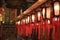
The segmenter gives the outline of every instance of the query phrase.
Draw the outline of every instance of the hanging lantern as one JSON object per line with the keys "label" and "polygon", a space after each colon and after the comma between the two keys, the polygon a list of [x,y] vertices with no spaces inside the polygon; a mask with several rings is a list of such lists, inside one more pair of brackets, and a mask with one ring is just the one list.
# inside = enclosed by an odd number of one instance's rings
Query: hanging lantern
{"label": "hanging lantern", "polygon": [[46,9],[46,18],[49,19],[50,19],[51,13],[51,8],[49,7],[47,8]]}
{"label": "hanging lantern", "polygon": [[54,14],[55,16],[59,16],[59,10],[60,10],[59,6],[60,6],[59,2],[54,2]]}
{"label": "hanging lantern", "polygon": [[54,17],[53,21],[54,21],[55,28],[54,32],[56,29],[56,32],[54,33],[55,37],[53,36],[55,39],[56,40],[60,40],[58,37],[59,36],[60,38],[59,34],[60,36],[60,30],[59,32],[60,28],[59,29],[60,25],[60,19],[59,21],[60,17],[60,0],[55,0],[53,5],[54,9],[53,8],[54,13]]}
{"label": "hanging lantern", "polygon": [[26,19],[26,24],[28,24],[28,19],[26,17],[25,21]]}
{"label": "hanging lantern", "polygon": [[42,20],[41,19],[41,13],[39,11],[37,15],[38,17],[38,21]]}
{"label": "hanging lantern", "polygon": [[32,22],[36,21],[35,20],[35,15],[32,15]]}
{"label": "hanging lantern", "polygon": [[54,10],[53,8],[54,12],[54,17],[55,15],[54,20],[54,21],[58,21],[60,13],[60,1],[56,0],[55,0],[53,5],[54,7],[53,6]]}
{"label": "hanging lantern", "polygon": [[28,15],[27,20],[29,24],[30,17]]}
{"label": "hanging lantern", "polygon": [[44,7],[42,11],[43,19],[45,19],[45,9]]}

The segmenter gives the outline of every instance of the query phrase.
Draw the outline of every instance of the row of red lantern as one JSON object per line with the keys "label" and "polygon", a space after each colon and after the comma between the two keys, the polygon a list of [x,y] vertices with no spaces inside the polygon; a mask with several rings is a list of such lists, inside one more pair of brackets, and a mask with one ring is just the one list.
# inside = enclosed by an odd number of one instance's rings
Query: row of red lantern
{"label": "row of red lantern", "polygon": [[[58,27],[60,25],[59,21],[60,22],[60,18],[59,17],[60,16],[60,8],[59,9],[60,5],[59,2],[56,2],[54,3],[54,14],[55,16],[53,17],[53,12],[51,7],[48,7],[48,8],[43,8],[42,12],[41,11],[36,12],[36,14],[33,14],[31,16],[29,16],[21,20],[22,20],[17,22],[19,25],[18,26],[20,26],[18,28],[21,27],[22,31],[19,30],[21,34],[25,34],[27,37],[29,34],[32,34],[32,29],[35,29],[36,28],[37,31],[37,28],[38,28],[39,32],[38,32],[38,39],[40,39],[41,36],[40,35],[44,36],[45,35],[47,36],[47,39],[50,39],[50,37],[48,36],[53,35],[53,40],[55,38],[55,27]],[[52,34],[50,34],[51,29],[54,32]],[[40,30],[43,29],[41,33]],[[45,19],[47,18],[48,20]],[[45,39],[43,38],[42,40]],[[56,24],[56,23],[58,23]],[[46,31],[48,31],[46,32]],[[47,33],[45,34],[45,33]],[[37,14],[37,15],[36,15]],[[52,17],[53,17],[53,18]],[[56,25],[56,26],[55,26]],[[57,34],[58,34],[58,33]],[[57,35],[56,35],[57,36]],[[52,36],[51,36],[52,37]],[[56,40],[57,40],[57,39]]]}
{"label": "row of red lantern", "polygon": [[[29,16],[27,18],[25,18],[18,22],[19,25],[19,23],[22,24],[23,23],[23,24],[28,24],[29,22],[31,23],[32,22],[34,23],[34,22],[41,21],[42,19],[45,19],[45,15],[43,14],[43,18],[41,14],[42,14],[41,12],[38,12],[37,16],[33,14],[32,14],[32,16],[29,17]],[[51,14],[53,13],[51,11],[49,11],[50,13],[47,12],[46,14],[46,17],[47,19],[51,19],[52,18],[52,15]],[[37,18],[37,17],[39,17]],[[48,9],[49,10],[49,9]],[[57,17],[56,18],[57,18]]]}
{"label": "row of red lantern", "polygon": [[[22,19],[20,22],[22,25],[22,23],[27,24],[30,22],[31,23],[32,22],[36,22],[37,20],[40,21],[43,19],[48,18],[46,19],[51,19],[53,13],[51,12],[53,12],[51,7],[47,7],[49,8],[43,8],[41,13],[41,11],[39,11],[38,10],[37,15],[32,14],[32,15],[27,17],[27,18]],[[55,15],[54,13],[55,16],[59,16],[60,14],[59,10],[60,11],[59,6],[60,8],[60,6],[59,2],[55,2],[54,5],[54,11]],[[18,21],[18,23],[19,23],[19,22]]]}
{"label": "row of red lantern", "polygon": [[[58,2],[54,2],[54,6],[53,4],[54,7],[51,7],[43,8],[42,11],[39,11],[35,13],[30,16],[27,17],[21,20],[24,20],[22,21],[26,20],[26,23],[33,22],[38,19],[39,22],[41,18],[44,19],[46,18],[49,19],[54,16],[51,16],[54,14],[55,17],[60,15],[60,11],[59,13],[60,9],[60,3]],[[36,14],[37,14],[37,15],[36,16]],[[31,21],[30,22],[30,20],[31,20]]]}

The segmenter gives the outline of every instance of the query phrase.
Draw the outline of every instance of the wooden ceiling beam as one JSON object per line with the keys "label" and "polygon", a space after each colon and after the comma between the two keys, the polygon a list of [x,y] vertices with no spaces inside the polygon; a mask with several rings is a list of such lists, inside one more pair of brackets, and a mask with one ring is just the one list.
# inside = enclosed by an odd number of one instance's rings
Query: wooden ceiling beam
{"label": "wooden ceiling beam", "polygon": [[48,0],[40,0],[35,3],[30,7],[21,14],[16,18],[14,19],[17,20],[23,18],[24,15],[30,14],[30,12],[42,4]]}

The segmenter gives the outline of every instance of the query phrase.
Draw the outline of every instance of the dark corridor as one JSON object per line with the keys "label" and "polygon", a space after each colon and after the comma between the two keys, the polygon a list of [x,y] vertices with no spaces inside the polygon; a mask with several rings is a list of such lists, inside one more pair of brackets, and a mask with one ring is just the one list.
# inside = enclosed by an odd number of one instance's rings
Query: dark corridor
{"label": "dark corridor", "polygon": [[17,30],[15,25],[0,25],[0,40],[17,40]]}

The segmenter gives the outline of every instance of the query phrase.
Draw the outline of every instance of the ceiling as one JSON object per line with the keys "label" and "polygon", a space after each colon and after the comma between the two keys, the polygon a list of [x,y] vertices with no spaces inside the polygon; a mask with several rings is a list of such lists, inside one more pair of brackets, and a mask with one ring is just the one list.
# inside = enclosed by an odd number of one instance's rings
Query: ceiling
{"label": "ceiling", "polygon": [[6,4],[6,7],[11,8],[19,8],[27,4],[27,2],[33,2],[37,0],[0,0],[0,7],[2,7],[2,5]]}

